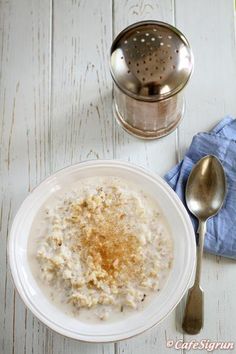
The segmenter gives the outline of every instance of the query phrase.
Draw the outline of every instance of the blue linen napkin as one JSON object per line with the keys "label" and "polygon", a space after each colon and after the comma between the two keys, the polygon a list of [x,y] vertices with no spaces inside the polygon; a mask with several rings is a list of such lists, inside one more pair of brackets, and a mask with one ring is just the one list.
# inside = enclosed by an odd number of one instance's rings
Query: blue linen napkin
{"label": "blue linen napkin", "polygon": [[[205,251],[213,254],[236,259],[236,120],[227,115],[210,133],[199,133],[193,137],[192,143],[183,160],[166,174],[164,178],[175,191],[186,206],[185,199],[185,188],[188,177],[195,163],[204,156],[210,154],[214,155],[222,162],[227,178],[227,196],[223,207],[218,215],[208,220],[204,246]],[[196,232],[198,223],[195,217],[189,212]]]}

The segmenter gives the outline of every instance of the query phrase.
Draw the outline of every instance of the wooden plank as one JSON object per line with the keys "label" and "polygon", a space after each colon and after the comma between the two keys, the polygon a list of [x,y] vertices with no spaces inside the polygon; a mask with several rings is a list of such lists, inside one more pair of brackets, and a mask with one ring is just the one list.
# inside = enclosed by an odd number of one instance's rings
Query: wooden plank
{"label": "wooden plank", "polygon": [[[119,127],[115,124],[115,157],[119,159],[128,160],[148,168],[160,174],[164,173],[172,166],[176,163],[176,132],[160,140],[146,142],[132,137],[127,134]],[[114,3],[113,19],[114,23],[114,33],[115,35],[131,23],[146,19],[151,19],[162,20],[171,23],[174,21],[174,10],[172,6],[172,1],[155,1],[150,0],[140,1],[135,0],[129,1],[121,0],[116,0]],[[165,321],[157,327],[141,335],[129,340],[122,342],[116,344],[116,353],[139,354],[146,352],[149,354],[156,353],[163,353],[167,351],[174,354],[175,350],[166,348],[166,341],[168,338],[175,340],[183,338],[182,334],[176,331],[176,326],[175,321],[176,314],[172,313]]]}
{"label": "wooden plank", "polygon": [[[200,1],[176,0],[176,25],[180,28],[190,41],[194,53],[195,63],[194,72],[189,85],[186,90],[186,114],[180,129],[180,152],[182,156],[192,139],[193,135],[200,131],[206,131],[210,129],[222,118],[228,114],[236,116],[235,84],[236,72],[236,58],[235,37],[234,14],[234,1],[214,0]],[[192,12],[194,16],[188,15]]]}
{"label": "wooden plank", "polygon": [[111,79],[109,71],[109,49],[112,39],[112,22],[111,18],[112,10],[111,1],[100,2],[96,1],[90,2],[73,0],[71,1],[55,1],[54,8],[53,76],[52,81],[53,88],[52,103],[52,162],[54,170],[82,160],[113,157],[112,127],[113,123],[111,107]]}
{"label": "wooden plank", "polygon": [[[52,91],[52,119],[51,124],[52,154],[52,171],[82,160],[113,157],[112,127],[113,123],[111,106],[112,96],[112,87],[108,64],[109,54],[109,49],[112,39],[112,1],[95,1],[91,2],[75,0],[68,1],[54,0],[53,20]],[[101,345],[85,344],[70,340],[58,335],[53,335],[53,348],[52,353],[80,354],[91,353],[89,354],[107,353],[112,354],[114,350],[114,344]]]}
{"label": "wooden plank", "polygon": [[0,174],[1,186],[0,201],[1,209],[0,226],[1,230],[0,265],[0,276],[1,280],[0,293],[0,352],[4,354],[13,353],[19,354],[24,353],[43,353],[43,343],[47,340],[45,328],[25,308],[13,287],[9,271],[6,253],[8,232],[13,218],[19,205],[32,188],[49,172],[49,109],[50,87],[50,18],[51,10],[49,1],[8,0],[0,2],[0,132]]}
{"label": "wooden plank", "polygon": [[[195,55],[195,70],[190,84],[187,89],[186,102],[186,116],[180,129],[180,153],[183,154],[190,143],[193,135],[200,131],[206,131],[213,127],[226,114],[236,115],[235,85],[236,77],[236,60],[234,14],[234,1],[214,0],[201,1],[176,0],[176,17],[177,25],[190,40]],[[235,301],[236,289],[235,285],[232,281],[236,276],[235,262],[222,258],[205,255],[203,265],[203,275],[202,284],[205,291],[205,327],[198,336],[183,336],[187,342],[192,339],[199,340],[206,338],[212,341],[235,341],[234,319],[236,311],[236,305]]]}

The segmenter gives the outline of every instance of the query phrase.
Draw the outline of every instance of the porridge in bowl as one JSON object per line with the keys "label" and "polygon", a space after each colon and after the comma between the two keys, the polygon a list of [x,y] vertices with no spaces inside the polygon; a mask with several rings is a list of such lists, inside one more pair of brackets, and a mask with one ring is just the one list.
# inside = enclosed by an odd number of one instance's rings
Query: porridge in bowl
{"label": "porridge in bowl", "polygon": [[32,226],[28,247],[28,255],[33,273],[40,285],[53,301],[67,312],[84,320],[102,320],[107,321],[114,320],[141,310],[162,287],[170,271],[173,257],[173,244],[167,223],[157,203],[151,196],[144,193],[139,186],[120,178],[108,177],[91,177],[80,181],[66,190],[60,190],[43,205]]}

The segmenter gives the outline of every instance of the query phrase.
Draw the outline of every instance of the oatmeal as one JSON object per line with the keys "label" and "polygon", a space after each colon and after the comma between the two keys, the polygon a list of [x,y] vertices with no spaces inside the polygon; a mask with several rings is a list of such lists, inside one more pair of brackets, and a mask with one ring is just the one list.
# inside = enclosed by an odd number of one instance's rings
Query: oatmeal
{"label": "oatmeal", "polygon": [[50,290],[51,296],[58,304],[62,303],[71,308],[75,316],[83,316],[90,313],[95,318],[106,320],[115,313],[129,313],[142,309],[148,298],[160,290],[170,270],[173,254],[172,240],[165,220],[156,202],[136,186],[116,177],[99,177],[80,180],[79,185],[74,187],[72,192],[61,191],[49,207],[44,206],[37,220],[36,225],[33,225],[29,248],[29,254],[35,263],[34,271],[36,278]]}

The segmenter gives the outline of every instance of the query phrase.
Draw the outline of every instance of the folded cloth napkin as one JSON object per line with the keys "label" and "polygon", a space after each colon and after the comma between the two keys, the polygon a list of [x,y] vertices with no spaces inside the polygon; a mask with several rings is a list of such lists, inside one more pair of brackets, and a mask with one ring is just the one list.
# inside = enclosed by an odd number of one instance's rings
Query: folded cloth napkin
{"label": "folded cloth napkin", "polygon": [[[190,147],[182,161],[166,174],[164,178],[175,191],[186,206],[185,199],[185,188],[188,177],[195,163],[204,156],[210,154],[214,155],[222,162],[227,179],[227,196],[223,207],[219,213],[214,217],[208,220],[204,246],[205,251],[214,254],[231,258],[236,259],[236,120],[231,117],[227,116],[209,133],[200,133],[194,136]],[[196,232],[198,223],[194,216],[190,214]]]}

